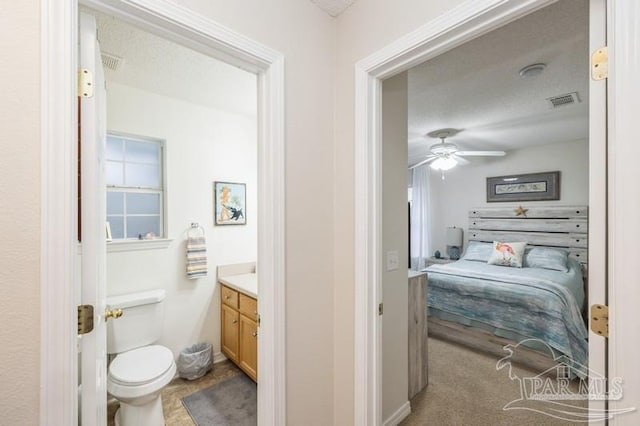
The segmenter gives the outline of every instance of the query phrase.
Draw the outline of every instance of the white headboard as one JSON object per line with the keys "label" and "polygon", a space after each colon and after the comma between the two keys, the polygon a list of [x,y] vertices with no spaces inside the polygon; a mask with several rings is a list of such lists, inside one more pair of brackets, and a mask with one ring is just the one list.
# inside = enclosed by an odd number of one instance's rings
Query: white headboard
{"label": "white headboard", "polygon": [[491,242],[495,240],[511,242],[520,241],[525,241],[530,245],[564,248],[568,250],[570,256],[586,266],[588,262],[588,206],[519,206],[481,207],[469,211],[469,241]]}

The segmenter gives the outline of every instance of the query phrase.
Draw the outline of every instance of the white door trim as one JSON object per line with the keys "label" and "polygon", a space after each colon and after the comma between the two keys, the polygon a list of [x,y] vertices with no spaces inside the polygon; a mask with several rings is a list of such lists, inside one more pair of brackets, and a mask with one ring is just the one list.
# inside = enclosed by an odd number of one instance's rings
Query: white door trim
{"label": "white door trim", "polygon": [[609,400],[609,409],[613,410],[634,407],[635,412],[618,416],[609,421],[609,425],[634,425],[640,423],[640,373],[637,360],[640,293],[638,284],[637,245],[640,234],[640,223],[637,219],[640,206],[640,192],[630,184],[640,179],[638,160],[640,156],[640,146],[637,141],[638,135],[638,112],[640,108],[640,52],[638,48],[640,44],[640,3],[632,1],[607,0],[607,38],[609,61],[608,96],[608,202],[608,302],[609,308],[608,377],[622,379],[622,400]]}
{"label": "white door trim", "polygon": [[[592,284],[607,282],[607,247],[606,242],[607,234],[607,143],[601,143],[607,139],[607,80],[596,81],[589,77],[589,197],[588,258],[589,262],[588,269],[589,288],[588,299],[589,304],[606,304],[606,286]],[[589,0],[589,51],[592,52],[606,44],[606,14],[607,0]],[[589,329],[589,370],[595,372],[606,375],[606,340]],[[589,409],[593,411],[604,410],[606,406],[605,401],[597,400],[589,400]],[[589,380],[596,380],[593,376]],[[599,241],[603,244],[593,243]]]}
{"label": "white door trim", "polygon": [[[40,425],[77,425],[76,290],[74,283],[77,215],[76,207],[77,103],[76,97],[77,31],[78,0],[41,0],[41,117],[42,181],[41,284],[41,366]],[[187,9],[165,1],[151,0],[90,0],[81,2],[96,9],[116,15],[145,29],[257,74],[258,78],[259,120],[258,173],[259,177],[258,260],[261,325],[260,330],[261,342],[259,346],[260,382],[258,389],[258,420],[261,425],[286,424],[285,361],[285,226],[284,56],[279,53]]]}
{"label": "white door trim", "polygon": [[555,0],[469,0],[459,6],[358,62],[355,71],[355,299],[355,326],[354,425],[359,426],[379,425],[385,420],[381,418],[381,325],[377,310],[381,299],[381,183],[380,179],[381,151],[381,90],[382,80],[407,70],[463,43],[554,2]]}
{"label": "white door trim", "polygon": [[77,32],[77,8],[74,1],[41,0],[41,234],[41,248],[40,279],[41,303],[40,424],[77,425],[77,328],[76,301],[74,284],[75,264],[74,260],[77,219],[77,209],[73,208],[77,200],[75,167],[73,161],[77,162],[77,148],[74,143],[77,139],[77,111],[75,66],[77,55],[76,49],[70,49],[73,40],[72,33]]}

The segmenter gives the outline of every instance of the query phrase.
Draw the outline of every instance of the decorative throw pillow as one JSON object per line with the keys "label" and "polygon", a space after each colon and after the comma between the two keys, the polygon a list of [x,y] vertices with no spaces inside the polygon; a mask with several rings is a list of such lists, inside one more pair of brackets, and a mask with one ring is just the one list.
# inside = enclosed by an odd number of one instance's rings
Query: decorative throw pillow
{"label": "decorative throw pillow", "polygon": [[462,258],[463,260],[472,261],[488,262],[489,259],[493,250],[493,244],[491,243],[473,241],[468,243],[469,244],[463,257]]}
{"label": "decorative throw pillow", "polygon": [[493,241],[493,251],[488,261],[488,264],[521,268],[522,266],[523,257],[527,242],[508,242]]}

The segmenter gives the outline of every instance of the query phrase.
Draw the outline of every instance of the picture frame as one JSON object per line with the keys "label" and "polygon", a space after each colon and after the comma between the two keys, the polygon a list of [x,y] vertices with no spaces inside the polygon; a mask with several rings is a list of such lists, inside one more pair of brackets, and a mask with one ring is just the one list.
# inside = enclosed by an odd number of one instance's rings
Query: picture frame
{"label": "picture frame", "polygon": [[233,225],[246,225],[246,184],[233,182],[215,181],[214,184],[214,225],[218,226]]}
{"label": "picture frame", "polygon": [[490,177],[486,177],[487,193],[487,202],[509,202],[560,200],[560,171],[546,172]]}

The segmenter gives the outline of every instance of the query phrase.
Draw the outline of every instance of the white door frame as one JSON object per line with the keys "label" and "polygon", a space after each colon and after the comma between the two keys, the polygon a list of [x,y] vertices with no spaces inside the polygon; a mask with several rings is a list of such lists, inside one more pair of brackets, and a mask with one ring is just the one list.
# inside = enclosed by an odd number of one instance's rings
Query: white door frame
{"label": "white door frame", "polygon": [[[379,425],[386,419],[381,419],[381,326],[377,305],[382,302],[381,277],[382,254],[381,209],[381,92],[382,81],[496,28],[555,2],[555,0],[468,0],[450,11],[358,62],[355,71],[355,329],[354,425]],[[622,196],[624,182],[631,182],[631,175],[638,179],[639,169],[632,164],[640,155],[634,139],[637,135],[637,121],[632,118],[637,112],[640,89],[637,77],[640,54],[637,48],[640,36],[632,28],[640,23],[638,5],[634,2],[609,0],[607,4],[610,59],[616,51],[623,60],[609,65],[616,72],[611,75],[622,84],[609,84],[609,123],[619,123],[608,131],[609,147],[626,148],[630,155],[615,157],[616,175],[624,176],[625,180],[610,180],[608,196],[610,225],[614,211],[616,220],[626,219],[626,226],[637,230],[639,221],[631,219],[638,208],[637,199]],[[616,313],[630,298],[611,298],[617,283],[625,283],[639,304],[640,292],[633,274],[635,238],[624,238],[624,229],[609,229],[608,246],[619,253],[614,273],[610,264],[608,286],[610,304],[619,303]],[[625,371],[628,377],[633,370],[632,351],[622,351],[620,347],[609,345],[609,365],[612,371]],[[615,121],[614,113],[624,110],[627,114],[625,122]],[[622,327],[611,321],[610,334],[622,333]],[[637,396],[640,388],[639,384],[626,392]],[[634,308],[630,305],[625,312],[628,318],[635,314]],[[626,336],[631,343],[632,327],[627,327]],[[614,365],[626,357],[624,365]],[[631,208],[622,209],[623,203]],[[606,303],[602,300],[589,303]],[[606,241],[590,241],[603,244]]]}
{"label": "white door frame", "polygon": [[[76,291],[74,287],[77,214],[76,204],[77,124],[77,30],[78,0],[41,0],[41,142],[42,156],[41,309],[41,350],[40,425],[77,425],[77,344]],[[119,17],[149,31],[256,74],[258,78],[258,215],[258,273],[260,288],[261,342],[258,355],[261,370],[258,391],[258,420],[261,425],[286,424],[285,358],[285,141],[284,58],[282,54],[178,5],[158,0],[80,0],[82,4]]]}

